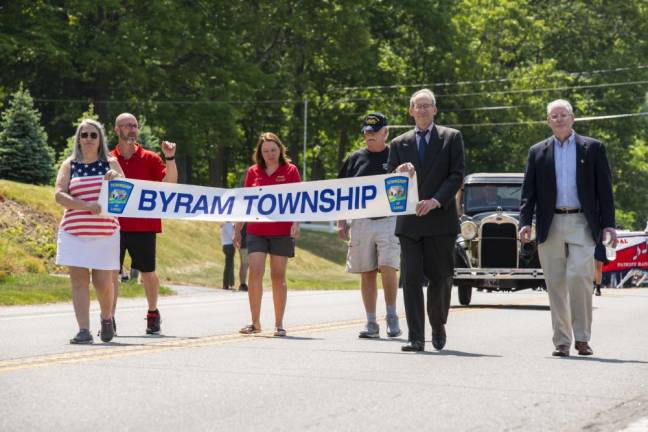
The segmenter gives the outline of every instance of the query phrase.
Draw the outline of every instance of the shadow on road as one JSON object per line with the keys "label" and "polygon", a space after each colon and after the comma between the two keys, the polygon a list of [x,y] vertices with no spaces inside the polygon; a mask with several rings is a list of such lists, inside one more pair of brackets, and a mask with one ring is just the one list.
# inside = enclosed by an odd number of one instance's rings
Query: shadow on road
{"label": "shadow on road", "polygon": [[[415,353],[421,355],[446,356],[467,357],[472,358],[486,357],[489,358],[500,358],[503,356],[497,355],[492,355],[466,352],[454,350],[443,350],[439,351],[426,351]],[[404,353],[404,352],[400,354],[410,355],[413,353]]]}
{"label": "shadow on road", "polygon": [[122,339],[132,338],[147,339],[153,340],[162,339],[179,339],[177,338],[186,339],[195,339],[200,338],[194,336],[190,337],[184,336],[159,335],[150,335],[146,334],[140,335],[120,335],[114,337]]}
{"label": "shadow on road", "polygon": [[[562,357],[563,360],[581,361],[594,362],[607,363],[620,364],[648,364],[648,361],[634,360],[627,360],[611,358],[590,357],[578,356],[572,356],[568,357]],[[551,358],[556,358],[555,356]]]}
{"label": "shadow on road", "polygon": [[287,335],[282,337],[279,337],[271,335],[256,335],[253,337],[258,338],[272,339],[281,340],[323,340],[323,338],[308,337]]}
{"label": "shadow on road", "polygon": [[497,355],[492,355],[466,352],[454,350],[431,351],[413,352],[405,352],[401,351],[399,346],[398,351],[389,352],[381,351],[353,350],[326,349],[321,351],[349,352],[347,353],[369,353],[373,354],[396,355],[403,355],[407,356],[418,355],[445,356],[467,357],[474,358],[484,357],[493,358],[500,358],[503,356]]}
{"label": "shadow on road", "polygon": [[520,310],[526,310],[549,311],[550,307],[546,305],[520,305],[514,304],[506,305],[498,304],[490,305],[486,304],[484,305],[479,305],[461,306],[457,305],[455,306],[451,306],[451,309],[455,309],[459,310],[464,309],[497,309]]}

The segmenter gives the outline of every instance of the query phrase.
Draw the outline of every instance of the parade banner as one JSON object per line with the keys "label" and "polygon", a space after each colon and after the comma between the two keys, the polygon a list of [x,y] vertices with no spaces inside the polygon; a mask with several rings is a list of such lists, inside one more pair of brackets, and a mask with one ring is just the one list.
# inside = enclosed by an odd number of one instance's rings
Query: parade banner
{"label": "parade banner", "polygon": [[406,174],[389,174],[383,175],[244,188],[228,189],[128,179],[120,179],[103,182],[99,200],[104,215],[140,218],[185,219],[211,221],[253,222],[288,221],[298,222],[307,221],[329,221],[414,214],[418,198],[417,179]]}

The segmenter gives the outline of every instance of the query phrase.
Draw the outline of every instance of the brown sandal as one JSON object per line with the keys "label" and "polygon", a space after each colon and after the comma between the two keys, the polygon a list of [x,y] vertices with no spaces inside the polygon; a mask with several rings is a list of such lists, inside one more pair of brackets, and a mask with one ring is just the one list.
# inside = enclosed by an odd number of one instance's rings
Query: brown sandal
{"label": "brown sandal", "polygon": [[239,330],[239,333],[244,334],[251,334],[260,333],[262,330],[259,328],[254,327],[253,323],[244,327]]}

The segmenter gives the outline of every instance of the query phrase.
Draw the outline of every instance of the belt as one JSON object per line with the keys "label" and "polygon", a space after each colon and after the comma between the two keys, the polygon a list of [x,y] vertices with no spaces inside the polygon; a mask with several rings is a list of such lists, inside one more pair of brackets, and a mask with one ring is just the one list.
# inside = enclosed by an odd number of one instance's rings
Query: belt
{"label": "belt", "polygon": [[577,209],[559,208],[561,209],[555,209],[554,212],[556,214],[574,214],[583,213],[583,210],[579,208]]}

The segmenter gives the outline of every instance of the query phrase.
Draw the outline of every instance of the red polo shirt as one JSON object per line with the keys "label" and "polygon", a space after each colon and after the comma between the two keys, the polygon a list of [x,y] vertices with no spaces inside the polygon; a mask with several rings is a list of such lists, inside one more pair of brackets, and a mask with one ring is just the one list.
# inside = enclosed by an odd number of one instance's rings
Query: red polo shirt
{"label": "red polo shirt", "polygon": [[[264,169],[256,164],[249,168],[246,175],[244,185],[246,187],[265,186],[301,182],[301,178],[298,170],[296,166],[290,163],[280,165],[272,175],[268,176]],[[249,222],[247,225],[247,233],[259,236],[266,236],[270,237],[283,236],[289,236],[292,222]]]}
{"label": "red polo shirt", "polygon": [[[117,158],[126,178],[154,181],[162,181],[166,174],[166,167],[160,156],[153,152],[143,149],[139,144],[135,144],[136,151],[129,159],[125,159],[121,154],[118,146],[110,153]],[[161,219],[137,218],[132,218],[120,217],[119,220],[122,232],[150,232],[161,233]]]}

